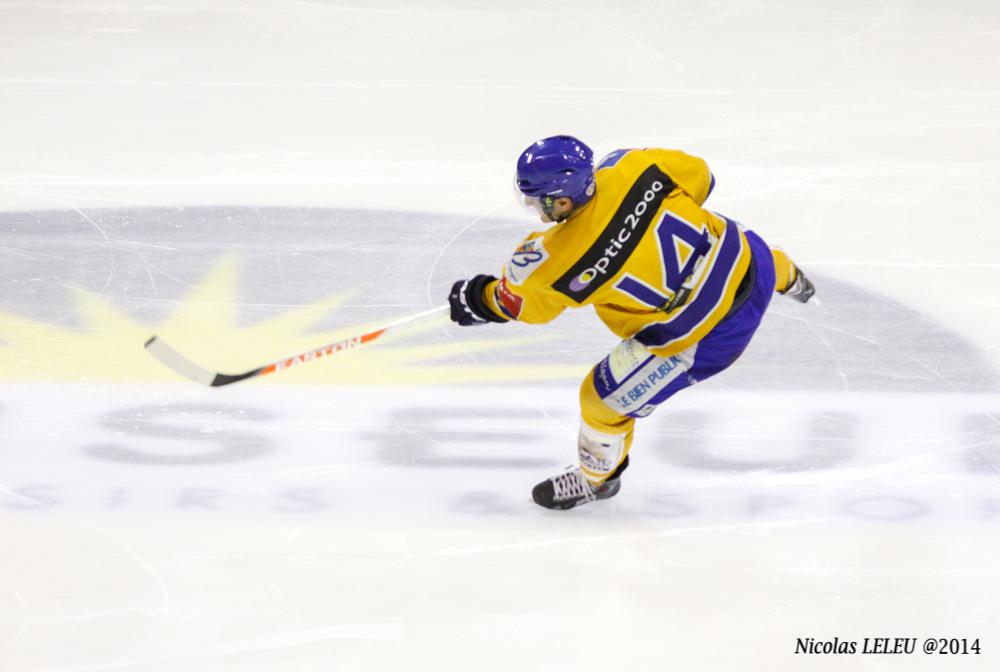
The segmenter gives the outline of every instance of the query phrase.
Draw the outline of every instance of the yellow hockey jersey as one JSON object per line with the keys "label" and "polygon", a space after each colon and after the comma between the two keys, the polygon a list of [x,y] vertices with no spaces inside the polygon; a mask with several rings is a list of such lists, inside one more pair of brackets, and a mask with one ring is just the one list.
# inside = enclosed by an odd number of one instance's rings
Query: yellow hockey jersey
{"label": "yellow hockey jersey", "polygon": [[588,203],[545,231],[530,233],[516,249],[503,270],[502,277],[486,286],[483,297],[496,314],[529,323],[545,323],[566,309],[592,305],[605,325],[622,339],[635,337],[654,353],[663,356],[675,354],[698,342],[725,316],[750,265],[750,248],[738,224],[702,208],[715,183],[704,160],[672,149],[620,149],[606,156],[595,169],[596,193]]}

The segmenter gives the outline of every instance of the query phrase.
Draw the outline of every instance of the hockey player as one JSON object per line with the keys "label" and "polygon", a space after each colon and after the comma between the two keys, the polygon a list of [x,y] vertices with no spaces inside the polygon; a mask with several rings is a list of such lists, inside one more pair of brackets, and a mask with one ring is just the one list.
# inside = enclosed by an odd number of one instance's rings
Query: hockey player
{"label": "hockey player", "polygon": [[581,421],[578,442],[579,465],[540,483],[532,490],[533,501],[546,508],[565,509],[618,494],[633,438],[635,419],[647,416],[674,393],[729,368],[747,347],[775,291],[805,303],[814,293],[813,285],[782,251],[768,246],[759,236],[727,218],[702,208],[714,186],[714,178],[703,160],[672,149],[618,149],[607,156],[594,168],[592,150],[571,136],[555,136],[536,141],[519,156],[515,181],[525,201],[550,228],[528,235],[511,255],[499,278],[483,274],[454,283],[449,296],[451,319],[463,326],[519,321],[535,324],[549,322],[565,309],[592,305],[603,323],[623,341],[585,376],[580,389]]}

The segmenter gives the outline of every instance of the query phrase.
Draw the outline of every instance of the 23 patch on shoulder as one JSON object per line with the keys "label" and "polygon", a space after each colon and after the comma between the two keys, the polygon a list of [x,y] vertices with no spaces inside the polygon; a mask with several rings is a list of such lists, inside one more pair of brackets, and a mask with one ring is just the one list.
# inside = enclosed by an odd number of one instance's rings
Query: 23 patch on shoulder
{"label": "23 patch on shoulder", "polygon": [[541,238],[534,238],[524,242],[515,250],[507,264],[506,275],[514,284],[521,284],[540,266],[548,259],[549,255],[545,249]]}

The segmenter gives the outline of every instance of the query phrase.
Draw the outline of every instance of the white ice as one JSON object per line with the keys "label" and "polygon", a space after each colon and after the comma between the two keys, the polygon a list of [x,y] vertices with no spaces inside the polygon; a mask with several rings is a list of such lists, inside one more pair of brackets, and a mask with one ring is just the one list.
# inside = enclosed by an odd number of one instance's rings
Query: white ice
{"label": "white ice", "polygon": [[[995,3],[969,0],[642,2],[275,1],[0,1],[0,349],[0,669],[4,672],[131,670],[528,670],[995,669],[1000,665],[1000,377],[1000,258],[998,134],[1000,13]],[[189,332],[174,326],[177,348],[203,347],[204,364],[240,369],[286,354],[291,333],[250,329],[340,296],[301,327],[317,336],[432,308],[462,274],[496,271],[529,224],[512,200],[510,175],[518,152],[534,139],[562,131],[580,136],[600,153],[629,146],[674,146],[707,158],[719,182],[709,205],[755,229],[816,275],[822,306],[776,301],[756,343],[732,370],[679,396],[640,426],[621,496],[565,514],[541,510],[528,499],[531,486],[575,459],[576,381],[615,343],[589,312],[542,327],[460,330],[440,322],[370,347],[372,354],[315,364],[311,370],[211,391],[146,367],[141,339],[184,309],[198,318]],[[796,656],[797,638],[862,640],[866,637],[980,638],[982,655]],[[236,268],[232,295],[196,293],[231,258]],[[248,332],[213,332],[223,313]]]}

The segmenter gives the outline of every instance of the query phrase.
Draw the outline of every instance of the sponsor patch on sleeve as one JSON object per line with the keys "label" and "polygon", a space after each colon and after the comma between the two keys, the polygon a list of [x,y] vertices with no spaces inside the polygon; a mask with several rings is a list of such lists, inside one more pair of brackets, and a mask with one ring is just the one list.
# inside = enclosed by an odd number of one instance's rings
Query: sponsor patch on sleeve
{"label": "sponsor patch on sleeve", "polygon": [[516,294],[508,287],[506,277],[503,277],[497,285],[496,290],[496,297],[497,303],[508,318],[513,319],[518,319],[523,306],[523,297]]}
{"label": "sponsor patch on sleeve", "polygon": [[538,267],[542,265],[549,256],[543,245],[541,238],[535,238],[524,242],[515,250],[507,264],[506,275],[515,284],[522,284]]}

